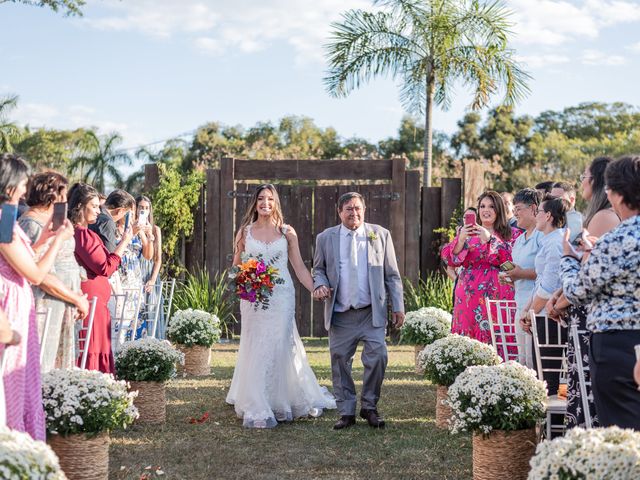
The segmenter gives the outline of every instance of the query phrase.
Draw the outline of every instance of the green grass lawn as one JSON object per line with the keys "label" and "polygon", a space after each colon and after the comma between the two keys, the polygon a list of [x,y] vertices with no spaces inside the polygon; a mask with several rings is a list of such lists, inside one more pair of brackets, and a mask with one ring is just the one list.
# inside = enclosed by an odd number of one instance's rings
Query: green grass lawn
{"label": "green grass lawn", "polygon": [[[225,403],[225,397],[232,377],[238,342],[215,345],[212,357],[212,376],[176,379],[169,383],[167,393],[167,423],[163,426],[134,426],[125,431],[113,433],[110,460],[110,479],[166,478],[171,479],[349,479],[471,479],[471,442],[467,435],[453,435],[435,428],[435,388],[414,374],[414,350],[408,346],[393,346],[389,348],[389,363],[379,408],[387,423],[387,429],[379,431],[372,429],[361,418],[356,426],[344,431],[331,430],[338,416],[334,410],[319,419],[304,419],[269,430],[249,430],[243,428],[232,407]],[[312,367],[322,385],[331,386],[329,356],[326,340],[305,340],[306,351]],[[362,367],[358,351],[354,365],[357,390],[361,389]],[[189,424],[190,417],[201,418],[206,411],[210,419],[200,424]],[[154,473],[159,467],[165,475]]]}

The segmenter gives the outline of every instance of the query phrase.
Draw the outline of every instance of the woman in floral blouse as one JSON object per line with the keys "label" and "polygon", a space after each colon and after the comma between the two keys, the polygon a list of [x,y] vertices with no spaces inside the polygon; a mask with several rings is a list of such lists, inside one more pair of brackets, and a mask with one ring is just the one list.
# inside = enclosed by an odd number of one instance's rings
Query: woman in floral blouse
{"label": "woman in floral blouse", "polygon": [[520,233],[519,229],[509,226],[505,208],[502,198],[497,192],[487,191],[478,198],[478,217],[475,224],[463,226],[452,242],[444,247],[442,257],[450,266],[457,267],[461,266],[455,292],[452,332],[471,337],[487,343],[492,342],[485,302],[490,299],[513,300],[514,296],[513,286],[500,284],[498,280],[499,266],[507,260],[511,261],[511,244]]}
{"label": "woman in floral blouse", "polygon": [[591,251],[589,258],[582,266],[565,235],[564,256],[561,262],[564,295],[574,304],[588,305],[587,328],[591,333],[589,360],[591,370],[593,395],[600,424],[605,427],[613,425],[640,430],[640,394],[633,378],[635,361],[634,345],[640,343],[640,249],[640,156],[620,158],[609,164],[605,172],[607,194],[612,206],[622,222],[599,240]]}

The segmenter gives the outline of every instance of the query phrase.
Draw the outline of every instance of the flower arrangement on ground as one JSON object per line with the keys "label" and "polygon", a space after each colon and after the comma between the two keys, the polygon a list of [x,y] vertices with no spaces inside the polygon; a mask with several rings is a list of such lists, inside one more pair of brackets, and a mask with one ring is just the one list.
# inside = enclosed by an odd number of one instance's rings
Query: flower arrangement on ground
{"label": "flower arrangement on ground", "polygon": [[535,456],[531,459],[529,476],[529,480],[549,480],[553,479],[566,480],[617,480],[636,479],[640,478],[640,433],[629,429],[622,429],[617,427],[587,429],[577,428],[570,429],[564,436],[538,444]]}
{"label": "flower arrangement on ground", "polygon": [[260,307],[266,310],[269,306],[269,300],[274,288],[276,284],[281,284],[285,281],[279,276],[279,270],[272,265],[277,261],[278,256],[269,262],[265,261],[261,254],[254,257],[244,254],[241,256],[242,263],[231,268],[229,276],[234,282],[234,290],[237,297],[253,304],[256,310]]}
{"label": "flower arrangement on ground", "polygon": [[0,478],[7,480],[38,479],[45,480],[65,480],[66,476],[61,470],[57,456],[46,443],[33,440],[29,434],[12,430],[6,427],[0,427]]}
{"label": "flower arrangement on ground", "polygon": [[185,310],[179,310],[172,315],[167,332],[168,339],[173,342],[187,347],[198,346],[210,347],[214,343],[219,340],[221,332],[219,327],[220,321],[217,316],[201,310],[195,310],[190,308]]}
{"label": "flower arrangement on ground", "polygon": [[184,364],[184,354],[175,349],[168,341],[156,339],[151,337],[147,337],[135,341],[123,343],[116,352],[115,361],[117,378],[125,380],[140,382],[144,381],[151,382],[164,382],[175,376],[176,371],[175,367],[176,363]]}
{"label": "flower arrangement on ground", "polygon": [[53,434],[66,435],[83,433],[88,434],[96,434],[118,428],[126,428],[137,416],[137,411],[133,404],[134,394],[128,392],[126,381],[117,381],[112,375],[90,370],[74,369],[65,370],[53,370],[43,375],[42,385],[43,397],[43,404],[46,416],[47,432]]}
{"label": "flower arrangement on ground", "polygon": [[487,434],[495,430],[509,431],[533,428],[536,424],[545,417],[547,393],[545,383],[537,379],[535,371],[516,362],[512,361],[492,366],[471,366],[461,373],[450,387],[448,392],[449,398],[448,402],[453,412],[451,429],[453,433],[464,431]]}
{"label": "flower arrangement on ground", "polygon": [[467,367],[483,365],[487,366],[500,364],[501,360],[492,346],[474,339],[456,334],[452,334],[437,340],[427,346],[420,352],[418,360],[419,364],[424,371],[425,377],[433,383],[447,387],[453,384],[456,379]]}
{"label": "flower arrangement on ground", "polygon": [[427,345],[450,334],[452,317],[450,313],[435,307],[424,307],[414,311],[407,313],[401,332],[401,339],[403,343],[418,345]]}

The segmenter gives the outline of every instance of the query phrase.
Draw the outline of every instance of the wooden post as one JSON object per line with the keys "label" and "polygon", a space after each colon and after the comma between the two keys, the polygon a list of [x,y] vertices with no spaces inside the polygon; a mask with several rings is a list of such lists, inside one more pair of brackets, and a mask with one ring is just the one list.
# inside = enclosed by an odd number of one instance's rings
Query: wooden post
{"label": "wooden post", "polygon": [[397,194],[400,197],[396,199],[392,198],[390,204],[390,208],[391,232],[396,254],[398,266],[401,275],[404,276],[405,268],[404,260],[405,256],[404,248],[405,242],[405,229],[404,225],[406,197],[405,192],[405,158],[394,158],[392,165],[391,188],[391,195]]}
{"label": "wooden post", "polygon": [[219,201],[220,207],[220,241],[219,264],[222,270],[230,266],[233,254],[234,228],[235,201],[234,194],[235,187],[234,174],[234,158],[224,158],[221,160]]}
{"label": "wooden post", "polygon": [[455,210],[459,207],[461,201],[462,191],[462,182],[460,178],[442,178],[442,192],[441,215],[441,222],[443,227],[447,227]]}
{"label": "wooden post", "polygon": [[463,186],[464,190],[463,197],[464,208],[467,208],[471,206],[476,206],[478,197],[486,190],[485,173],[487,169],[485,165],[482,161],[474,160],[464,160],[463,177],[464,177]]}
{"label": "wooden post", "polygon": [[419,279],[420,262],[420,206],[421,196],[420,183],[421,179],[419,170],[410,170],[406,172],[406,191],[405,214],[405,243],[404,247],[405,259],[405,275],[413,284]]}
{"label": "wooden post", "polygon": [[442,226],[441,214],[442,210],[442,187],[423,187],[422,193],[421,232],[421,276],[424,280],[429,272],[437,270],[439,263],[439,259],[433,248],[433,243],[436,238],[436,234],[432,231]]}
{"label": "wooden post", "polygon": [[194,273],[199,269],[204,268],[204,202],[205,188],[203,184],[200,190],[198,201],[193,211],[194,223],[193,234],[185,243],[185,266],[189,272]]}
{"label": "wooden post", "polygon": [[206,174],[205,220],[205,242],[206,246],[205,253],[205,263],[211,279],[220,271],[225,269],[221,268],[220,259],[220,170],[214,169],[207,169]]}
{"label": "wooden post", "polygon": [[159,186],[159,172],[158,165],[154,163],[155,164],[145,164],[144,169],[144,192],[150,194],[153,190]]}

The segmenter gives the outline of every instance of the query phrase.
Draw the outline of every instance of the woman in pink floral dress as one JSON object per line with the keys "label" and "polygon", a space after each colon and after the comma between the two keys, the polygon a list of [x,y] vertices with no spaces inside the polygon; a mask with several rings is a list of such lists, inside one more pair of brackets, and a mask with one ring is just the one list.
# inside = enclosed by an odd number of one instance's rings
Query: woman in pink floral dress
{"label": "woman in pink floral dress", "polygon": [[[39,354],[40,349],[31,284],[40,284],[48,273],[63,242],[73,236],[73,226],[67,221],[56,233],[52,232],[49,222],[45,227],[41,236],[33,246],[26,235],[16,223],[13,232],[13,240],[9,243],[0,243],[0,309],[4,310],[12,327],[21,338],[20,344],[7,348],[5,354],[5,369],[3,374],[6,408],[6,423],[9,428],[29,433],[36,440],[45,440],[45,419],[42,402]],[[26,190],[29,167],[20,157],[4,153],[0,158],[0,205],[7,203],[16,205]],[[46,242],[50,242],[50,247],[36,263],[34,259],[34,249],[38,250],[44,246]]]}
{"label": "woman in pink floral dress", "polygon": [[452,326],[452,332],[473,338],[488,343],[492,342],[487,312],[487,299],[514,300],[514,288],[509,285],[501,285],[498,280],[499,266],[506,261],[511,261],[511,244],[520,233],[518,229],[509,226],[503,201],[500,195],[493,191],[487,191],[478,198],[478,216],[475,224],[463,225],[452,242],[445,246],[442,252],[442,258],[451,266],[459,268],[458,280],[454,294],[454,306]]}

